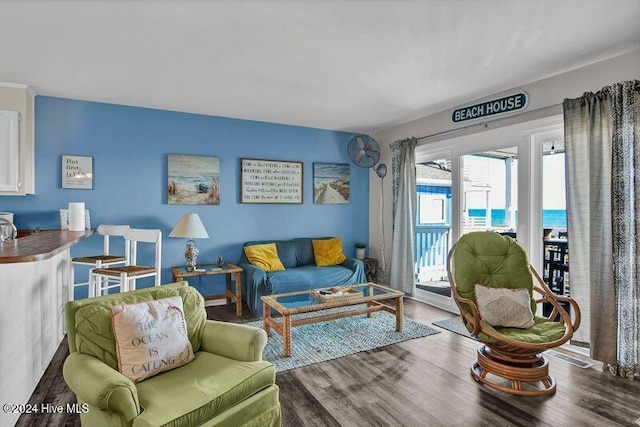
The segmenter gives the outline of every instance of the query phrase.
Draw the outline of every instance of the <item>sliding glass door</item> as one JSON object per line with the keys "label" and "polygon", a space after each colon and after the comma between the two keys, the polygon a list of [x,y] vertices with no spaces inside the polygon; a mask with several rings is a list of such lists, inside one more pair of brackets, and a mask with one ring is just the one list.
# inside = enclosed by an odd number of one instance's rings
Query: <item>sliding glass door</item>
{"label": "sliding glass door", "polygon": [[450,153],[434,153],[429,157],[423,157],[422,161],[416,167],[417,212],[416,219],[415,252],[416,296],[432,304],[448,310],[450,306],[451,291],[447,277],[446,262],[452,239],[451,231],[452,217],[452,174]]}
{"label": "sliding glass door", "polygon": [[[515,238],[528,250],[531,262],[541,272],[543,265],[543,155],[550,156],[550,140],[559,136],[558,147],[562,142],[562,117],[553,117],[419,146],[416,150],[416,167],[418,202],[416,224],[415,249],[416,297],[438,307],[454,312],[458,310],[453,302],[446,272],[446,253],[462,234],[474,231],[495,231]],[[557,168],[558,160],[551,166],[547,161],[545,175],[550,173],[548,167]],[[563,183],[559,181],[553,191],[564,191]],[[556,175],[564,172],[556,170]]]}
{"label": "sliding glass door", "polygon": [[461,157],[461,165],[463,176],[462,209],[462,234],[474,231],[494,231],[509,235],[515,238],[517,234],[518,158],[518,146],[513,146],[468,154]]}

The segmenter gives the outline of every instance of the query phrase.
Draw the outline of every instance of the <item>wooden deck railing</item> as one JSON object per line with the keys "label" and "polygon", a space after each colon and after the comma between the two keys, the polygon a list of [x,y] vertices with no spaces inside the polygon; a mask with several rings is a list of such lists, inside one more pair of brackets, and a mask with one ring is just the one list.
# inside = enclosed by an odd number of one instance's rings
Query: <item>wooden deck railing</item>
{"label": "wooden deck railing", "polygon": [[415,270],[421,280],[439,280],[446,277],[446,262],[447,256],[450,246],[450,226],[444,225],[417,225],[415,239]]}

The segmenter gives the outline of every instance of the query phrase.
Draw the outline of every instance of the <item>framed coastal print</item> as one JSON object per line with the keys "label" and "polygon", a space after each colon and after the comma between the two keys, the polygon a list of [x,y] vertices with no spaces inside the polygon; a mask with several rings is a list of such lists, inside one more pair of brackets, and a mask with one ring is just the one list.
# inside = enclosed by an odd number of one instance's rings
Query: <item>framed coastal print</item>
{"label": "framed coastal print", "polygon": [[168,169],[167,196],[168,204],[216,205],[220,204],[220,161],[218,157],[174,154],[168,154]]}
{"label": "framed coastal print", "polygon": [[303,162],[241,158],[241,203],[299,204],[303,204]]}
{"label": "framed coastal print", "polygon": [[62,155],[62,176],[61,180],[63,189],[93,189],[93,157],[87,156],[78,156]]}
{"label": "framed coastal print", "polygon": [[314,204],[347,204],[350,200],[350,168],[349,164],[324,163],[313,163],[313,177],[314,199]]}

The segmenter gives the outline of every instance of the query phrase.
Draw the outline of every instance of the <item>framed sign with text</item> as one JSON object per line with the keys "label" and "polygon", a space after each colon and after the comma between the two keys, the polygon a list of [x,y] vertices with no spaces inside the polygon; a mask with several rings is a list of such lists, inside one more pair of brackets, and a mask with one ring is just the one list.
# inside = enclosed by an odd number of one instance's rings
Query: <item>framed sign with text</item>
{"label": "framed sign with text", "polygon": [[62,155],[62,167],[61,171],[62,187],[64,189],[93,189],[93,157],[85,156],[76,156]]}
{"label": "framed sign with text", "polygon": [[241,203],[299,204],[303,203],[303,162],[241,158]]}
{"label": "framed sign with text", "polygon": [[522,110],[528,106],[528,95],[524,92],[520,92],[515,94],[509,95],[498,99],[494,99],[481,103],[456,109],[452,113],[451,119],[455,123],[497,115]]}

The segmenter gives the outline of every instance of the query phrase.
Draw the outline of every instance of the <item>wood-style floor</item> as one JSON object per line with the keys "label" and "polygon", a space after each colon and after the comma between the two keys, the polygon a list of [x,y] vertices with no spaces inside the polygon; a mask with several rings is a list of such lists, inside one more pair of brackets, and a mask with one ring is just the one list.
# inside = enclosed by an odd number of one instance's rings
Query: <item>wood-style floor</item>
{"label": "wood-style floor", "polygon": [[[601,371],[600,363],[587,370],[550,357],[550,369],[558,383],[557,392],[551,397],[519,397],[499,392],[475,382],[469,374],[469,366],[475,355],[478,342],[444,330],[439,334],[388,346],[277,374],[276,381],[279,386],[283,426],[561,426],[640,426],[640,382],[613,377]],[[62,377],[62,363],[68,352],[65,340],[31,398],[30,403],[75,403],[75,396],[66,386]],[[79,426],[79,416],[58,414],[47,416],[41,415],[21,416],[17,426]],[[453,315],[408,298],[405,303],[405,313],[417,321],[430,323]],[[208,318],[236,322],[256,320],[246,313],[241,320],[234,315],[234,306],[208,307]]]}

